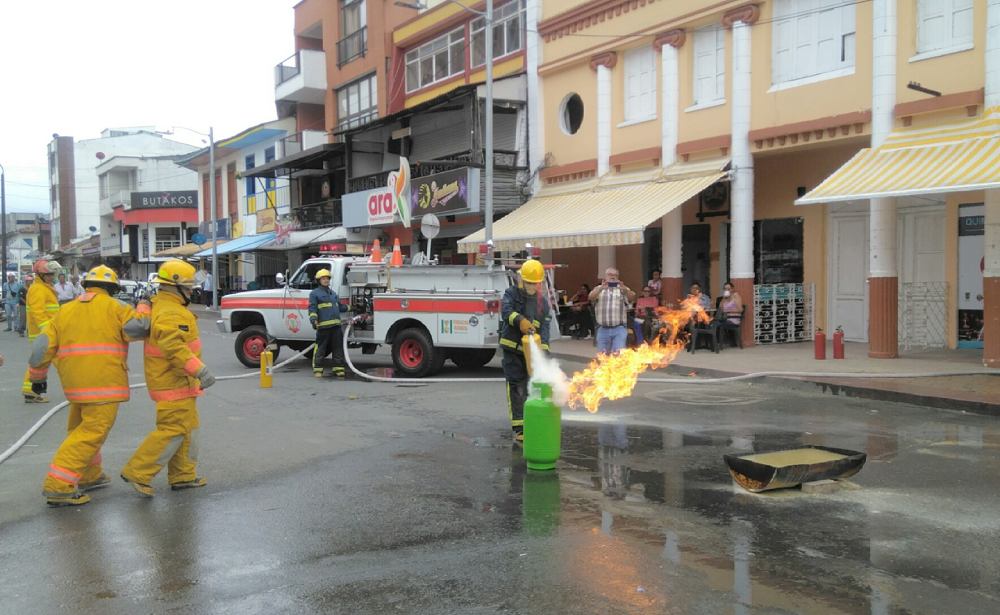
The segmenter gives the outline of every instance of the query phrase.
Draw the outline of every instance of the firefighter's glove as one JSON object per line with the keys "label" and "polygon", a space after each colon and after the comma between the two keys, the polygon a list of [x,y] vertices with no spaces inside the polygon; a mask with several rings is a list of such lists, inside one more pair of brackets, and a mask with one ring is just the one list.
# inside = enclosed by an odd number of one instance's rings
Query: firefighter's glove
{"label": "firefighter's glove", "polygon": [[311,319],[310,322],[311,325],[313,330],[317,330],[318,329],[317,320],[315,319]]}
{"label": "firefighter's glove", "polygon": [[522,318],[519,324],[520,331],[524,335],[532,334],[536,331],[531,321],[526,318]]}
{"label": "firefighter's glove", "polygon": [[200,382],[200,389],[206,389],[216,383],[216,377],[208,370],[207,366],[203,365],[194,375]]}
{"label": "firefighter's glove", "polygon": [[47,381],[41,381],[32,383],[32,392],[37,395],[42,395],[47,393]]}

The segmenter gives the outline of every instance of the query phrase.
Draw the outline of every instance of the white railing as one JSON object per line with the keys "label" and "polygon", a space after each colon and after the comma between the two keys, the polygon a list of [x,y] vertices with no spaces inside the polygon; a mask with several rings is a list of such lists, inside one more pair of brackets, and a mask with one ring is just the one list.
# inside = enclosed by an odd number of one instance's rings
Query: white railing
{"label": "white railing", "polygon": [[946,346],[948,284],[944,282],[925,282],[921,283],[901,283],[899,287],[898,310],[898,325],[899,347],[905,350],[913,348],[942,348]]}
{"label": "white railing", "polygon": [[803,284],[770,284],[754,286],[754,336],[755,344],[772,344],[805,341],[813,338],[815,315],[815,283]]}
{"label": "white railing", "polygon": [[290,206],[290,187],[286,185],[269,189],[244,197],[244,211],[248,214],[252,214],[259,210],[270,208],[276,208]]}
{"label": "white railing", "polygon": [[159,240],[155,242],[154,248],[154,253],[162,252],[161,251],[178,247],[182,244],[180,240]]}

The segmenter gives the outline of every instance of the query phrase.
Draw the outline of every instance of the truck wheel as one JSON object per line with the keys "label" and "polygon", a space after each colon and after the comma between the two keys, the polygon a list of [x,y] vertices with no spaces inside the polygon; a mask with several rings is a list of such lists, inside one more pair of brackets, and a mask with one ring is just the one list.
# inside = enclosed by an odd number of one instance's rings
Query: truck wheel
{"label": "truck wheel", "polygon": [[432,375],[441,369],[446,356],[445,350],[435,348],[428,333],[424,330],[419,328],[408,328],[396,335],[392,350],[392,357],[395,368],[404,377],[419,378]]}
{"label": "truck wheel", "polygon": [[483,367],[493,359],[496,353],[496,349],[474,349],[460,348],[451,350],[450,358],[455,365],[461,368],[471,369],[475,369]]}
{"label": "truck wheel", "polygon": [[[267,331],[263,326],[256,325],[247,328],[240,332],[235,343],[235,349],[236,355],[240,362],[246,366],[252,368],[259,368],[261,353],[266,349],[269,343]],[[277,359],[280,349],[280,345],[273,353],[273,358]]]}

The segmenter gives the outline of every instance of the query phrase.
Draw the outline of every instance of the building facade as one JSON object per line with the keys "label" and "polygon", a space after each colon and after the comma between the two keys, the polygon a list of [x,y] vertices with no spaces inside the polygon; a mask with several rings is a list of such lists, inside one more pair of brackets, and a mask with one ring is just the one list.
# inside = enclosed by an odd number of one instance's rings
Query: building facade
{"label": "building facade", "polygon": [[[596,283],[607,266],[618,266],[626,284],[639,289],[655,268],[664,274],[663,300],[674,303],[695,280],[715,298],[730,279],[749,306],[743,330],[745,344],[810,339],[813,326],[829,330],[842,326],[849,340],[869,342],[873,356],[891,357],[908,344],[955,348],[972,327],[961,325],[959,298],[983,293],[965,289],[959,275],[959,221],[973,217],[986,196],[969,183],[948,192],[921,192],[918,187],[899,197],[891,209],[863,197],[809,206],[806,196],[866,148],[879,146],[890,134],[908,127],[983,116],[990,105],[986,99],[987,14],[995,0],[936,0],[929,2],[836,3],[819,0],[774,0],[762,2],[668,2],[611,0],[591,1],[542,2],[535,44],[539,46],[541,151],[546,155],[537,197],[494,227],[495,238],[510,245],[531,241],[553,249],[547,258],[571,265],[556,274],[562,289]],[[480,233],[459,244],[460,250],[477,251]],[[984,172],[997,174],[997,166],[989,162]],[[525,231],[533,221],[546,229]]]}
{"label": "building facade", "polygon": [[99,138],[76,141],[73,137],[54,134],[47,148],[53,245],[57,247],[68,246],[74,239],[88,237],[97,232],[100,224],[100,194],[95,169],[107,159],[116,156],[152,156],[184,154],[194,150],[192,146],[167,139],[155,132],[154,127],[134,127],[130,128],[112,128],[104,130]]}
{"label": "building facade", "polygon": [[6,226],[7,230],[6,244],[7,248],[7,261],[8,271],[17,272],[20,277],[30,272],[34,261],[46,254],[51,248],[50,224],[45,217],[36,213],[16,212],[7,214]]}

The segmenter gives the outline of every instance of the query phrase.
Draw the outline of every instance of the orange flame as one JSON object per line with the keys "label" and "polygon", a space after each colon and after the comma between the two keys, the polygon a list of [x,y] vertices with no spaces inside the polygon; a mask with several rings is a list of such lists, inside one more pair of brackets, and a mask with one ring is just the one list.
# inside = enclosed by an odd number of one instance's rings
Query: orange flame
{"label": "orange flame", "polygon": [[630,396],[640,374],[650,368],[654,369],[668,365],[686,345],[689,337],[686,327],[690,324],[707,324],[711,319],[695,298],[688,298],[681,302],[681,309],[655,308],[656,318],[665,324],[661,336],[634,349],[625,349],[614,355],[598,355],[583,372],[574,373],[570,383],[568,402],[571,409],[584,407],[592,413],[596,413],[603,399],[614,400]]}

